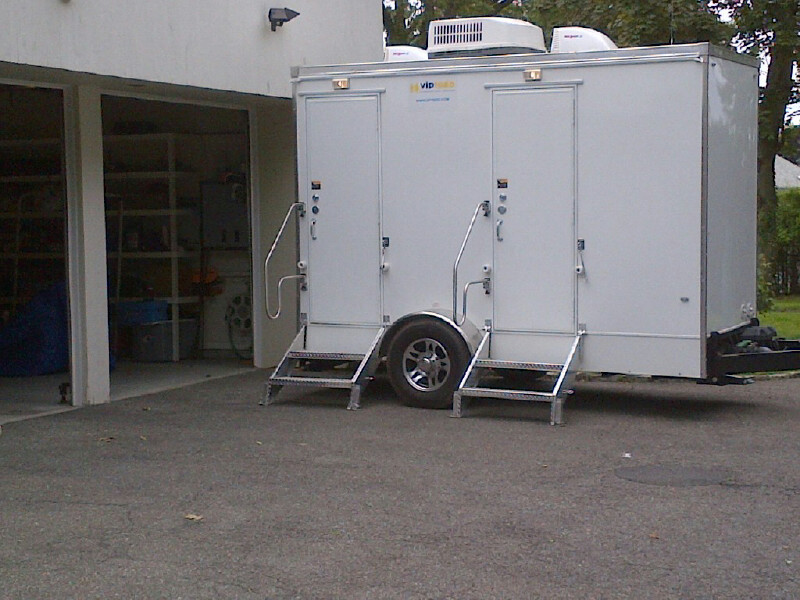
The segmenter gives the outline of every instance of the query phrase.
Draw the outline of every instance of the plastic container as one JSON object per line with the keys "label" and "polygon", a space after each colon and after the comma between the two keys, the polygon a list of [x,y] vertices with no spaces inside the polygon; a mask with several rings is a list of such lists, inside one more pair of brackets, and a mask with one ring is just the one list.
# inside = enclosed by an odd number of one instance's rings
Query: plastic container
{"label": "plastic container", "polygon": [[159,300],[147,300],[149,301],[127,302],[120,302],[116,308],[117,312],[118,324],[123,326],[143,324],[164,321],[168,320],[168,302]]}
{"label": "plastic container", "polygon": [[[161,321],[159,322],[139,324],[134,326],[131,355],[132,360],[147,362],[164,362],[173,360],[172,336],[173,328],[173,321]],[[179,324],[179,359],[184,359],[190,356],[194,347],[198,328],[196,319],[180,319]]]}

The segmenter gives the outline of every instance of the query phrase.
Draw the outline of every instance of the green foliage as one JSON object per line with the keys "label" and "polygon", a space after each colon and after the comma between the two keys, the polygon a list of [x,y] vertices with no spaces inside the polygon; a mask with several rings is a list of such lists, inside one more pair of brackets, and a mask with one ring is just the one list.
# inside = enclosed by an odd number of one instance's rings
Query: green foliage
{"label": "green foliage", "polygon": [[796,126],[787,126],[782,133],[779,154],[784,157],[795,163],[800,163],[800,127]]}
{"label": "green foliage", "polygon": [[774,304],[768,311],[759,311],[759,319],[762,324],[775,327],[779,336],[789,339],[800,339],[800,296],[795,296],[789,297],[784,296],[775,299]]}
{"label": "green foliage", "polygon": [[763,254],[759,254],[757,269],[757,296],[756,305],[759,312],[771,310],[774,304],[775,296],[773,285],[773,270],[772,266]]}
{"label": "green foliage", "polygon": [[541,26],[548,33],[556,25],[578,25],[600,30],[608,35],[620,46],[639,46],[702,41],[724,44],[730,40],[732,33],[730,26],[719,21],[709,9],[707,2],[695,0],[650,1],[632,0],[605,1],[589,0],[580,3],[572,0],[533,0],[524,3],[526,17]]}
{"label": "green foliage", "polygon": [[780,190],[777,195],[777,205],[774,218],[775,228],[773,232],[764,232],[761,241],[763,253],[759,271],[759,308],[768,309],[770,296],[800,294],[800,189]]}
{"label": "green foliage", "polygon": [[775,248],[773,253],[775,257],[774,276],[776,291],[782,294],[800,294],[800,189],[791,189],[778,192],[778,205],[776,219],[776,231]]}

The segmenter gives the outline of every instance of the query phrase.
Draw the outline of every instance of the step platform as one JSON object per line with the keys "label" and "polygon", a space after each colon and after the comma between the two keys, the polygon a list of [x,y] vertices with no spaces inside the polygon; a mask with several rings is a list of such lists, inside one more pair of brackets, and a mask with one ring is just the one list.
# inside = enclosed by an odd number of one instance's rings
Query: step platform
{"label": "step platform", "polygon": [[491,359],[488,355],[491,344],[491,332],[487,330],[454,395],[452,417],[462,417],[465,407],[465,398],[476,397],[510,400],[548,402],[551,406],[551,425],[563,425],[563,407],[564,397],[572,392],[571,387],[579,360],[579,354],[584,332],[578,332],[563,363],[506,361]]}
{"label": "step platform", "polygon": [[360,398],[363,390],[374,374],[379,362],[378,349],[386,328],[381,328],[364,354],[352,353],[316,352],[303,348],[307,339],[307,326],[303,326],[279,364],[266,383],[264,393],[260,402],[263,406],[274,404],[281,389],[285,386],[297,386],[336,389],[346,389],[350,391],[347,410],[356,410],[360,408]]}

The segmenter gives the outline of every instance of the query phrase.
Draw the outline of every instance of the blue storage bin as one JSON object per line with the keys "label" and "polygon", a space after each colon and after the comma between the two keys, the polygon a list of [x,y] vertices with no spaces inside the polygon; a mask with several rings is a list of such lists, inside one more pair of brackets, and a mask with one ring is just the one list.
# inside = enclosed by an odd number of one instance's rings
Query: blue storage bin
{"label": "blue storage bin", "polygon": [[0,376],[33,376],[65,371],[69,369],[69,341],[67,299],[66,283],[62,282],[53,285],[35,295],[27,305],[22,308],[9,323],[0,329]]}
{"label": "blue storage bin", "polygon": [[149,301],[131,302],[120,302],[116,308],[117,312],[118,324],[123,326],[145,324],[168,320],[168,302],[159,300],[147,300]]}

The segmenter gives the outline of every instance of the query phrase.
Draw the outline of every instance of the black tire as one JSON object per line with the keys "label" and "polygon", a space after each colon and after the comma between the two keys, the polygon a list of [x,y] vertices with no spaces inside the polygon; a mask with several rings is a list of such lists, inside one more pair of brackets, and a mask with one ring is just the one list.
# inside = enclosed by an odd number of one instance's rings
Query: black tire
{"label": "black tire", "polygon": [[404,404],[418,408],[445,409],[452,406],[452,397],[468,364],[469,352],[466,344],[460,334],[445,323],[431,319],[420,319],[411,322],[401,328],[390,342],[387,354],[387,371],[391,385]]}

